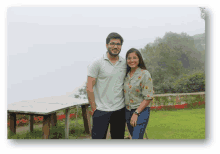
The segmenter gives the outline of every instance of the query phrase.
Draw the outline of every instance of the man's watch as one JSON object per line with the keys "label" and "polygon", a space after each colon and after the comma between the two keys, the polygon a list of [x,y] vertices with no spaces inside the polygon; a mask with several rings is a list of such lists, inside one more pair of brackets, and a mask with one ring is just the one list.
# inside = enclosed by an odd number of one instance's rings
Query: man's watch
{"label": "man's watch", "polygon": [[134,113],[135,114],[139,116],[140,114],[136,109]]}

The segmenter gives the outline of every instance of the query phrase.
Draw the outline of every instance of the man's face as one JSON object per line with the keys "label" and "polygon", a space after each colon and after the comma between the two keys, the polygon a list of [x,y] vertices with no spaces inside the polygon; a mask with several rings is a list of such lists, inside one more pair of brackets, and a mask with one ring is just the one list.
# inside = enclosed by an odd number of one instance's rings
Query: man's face
{"label": "man's face", "polygon": [[107,48],[110,55],[115,57],[118,56],[119,52],[120,54],[121,48],[121,40],[119,39],[111,39],[109,43],[107,44],[106,45]]}

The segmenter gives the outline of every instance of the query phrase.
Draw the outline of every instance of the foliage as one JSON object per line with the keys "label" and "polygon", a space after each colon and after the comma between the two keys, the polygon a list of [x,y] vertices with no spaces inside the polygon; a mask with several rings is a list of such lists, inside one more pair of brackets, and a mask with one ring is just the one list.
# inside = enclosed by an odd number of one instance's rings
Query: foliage
{"label": "foliage", "polygon": [[208,15],[207,11],[205,7],[199,7],[201,12],[201,18],[205,20],[206,20],[207,15]]}
{"label": "foliage", "polygon": [[79,89],[77,94],[74,95],[75,98],[86,99],[87,99],[86,85],[84,85],[83,88],[81,88]]}
{"label": "foliage", "polygon": [[197,95],[185,95],[180,97],[178,102],[177,100],[176,102],[176,96],[166,96],[154,97],[153,102],[151,102],[149,106],[151,106],[151,110],[153,111],[166,110],[171,110],[186,109],[190,109],[195,108],[193,109],[200,108],[205,108],[205,99],[204,95],[199,94]]}
{"label": "foliage", "polygon": [[205,73],[200,71],[201,72],[196,72],[194,73],[181,78],[175,81],[173,85],[174,85],[175,89],[174,91],[178,93],[189,93],[194,92],[205,91]]}
{"label": "foliage", "polygon": [[[196,71],[200,70],[204,70],[205,54],[205,50],[199,51],[195,46],[195,41],[194,37],[190,36],[185,33],[178,34],[176,33],[168,32],[161,38],[157,38],[154,43],[148,44],[142,49],[140,49],[145,63],[147,68],[151,74],[153,79],[154,89],[155,93],[165,93],[169,92],[173,93],[175,90],[172,83],[184,74],[189,74]],[[201,36],[196,36],[197,40]],[[202,42],[196,42],[201,43]]]}
{"label": "foliage", "polygon": [[[12,133],[8,128],[8,139],[42,139],[42,128],[36,128],[33,132],[25,131],[27,132],[15,133],[17,134]],[[76,120],[71,120],[70,122],[69,133],[69,138],[72,139],[76,139],[81,136],[85,136],[86,135],[84,130],[83,119],[81,118],[79,118],[76,124]],[[57,121],[57,126],[52,127],[50,130],[50,134],[49,139],[65,139],[65,122],[63,121]]]}

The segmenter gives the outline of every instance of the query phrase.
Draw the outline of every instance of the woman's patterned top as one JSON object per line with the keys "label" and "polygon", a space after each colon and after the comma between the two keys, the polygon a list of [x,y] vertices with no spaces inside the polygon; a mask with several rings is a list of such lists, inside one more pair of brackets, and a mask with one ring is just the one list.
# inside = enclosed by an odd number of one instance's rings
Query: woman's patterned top
{"label": "woman's patterned top", "polygon": [[151,76],[149,72],[138,67],[132,77],[130,77],[130,71],[125,78],[124,83],[124,88],[125,104],[127,109],[129,110],[133,109],[137,109],[144,99],[145,100],[149,100],[153,99],[153,85]]}

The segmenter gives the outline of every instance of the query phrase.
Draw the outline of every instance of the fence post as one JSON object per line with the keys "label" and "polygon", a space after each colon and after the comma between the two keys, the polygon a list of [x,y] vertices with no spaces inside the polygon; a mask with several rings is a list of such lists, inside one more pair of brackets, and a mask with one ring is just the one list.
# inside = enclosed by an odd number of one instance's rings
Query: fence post
{"label": "fence post", "polygon": [[177,104],[182,101],[179,99],[179,95],[177,95],[176,98],[176,104]]}
{"label": "fence post", "polygon": [[47,115],[44,115],[43,118],[43,125],[42,129],[43,133],[43,139],[49,139],[50,132],[50,128],[51,114]]}
{"label": "fence post", "polygon": [[65,110],[65,117],[66,115],[65,120],[65,139],[68,139],[69,137],[69,112],[70,112],[69,108]]}
{"label": "fence post", "polygon": [[10,129],[15,135],[16,133],[16,114],[14,113],[9,113],[10,119]]}
{"label": "fence post", "polygon": [[33,115],[29,115],[29,128],[30,132],[33,132],[34,119]]}
{"label": "fence post", "polygon": [[88,105],[82,105],[82,114],[84,122],[85,131],[87,134],[91,134],[91,130],[90,119],[88,109]]}

